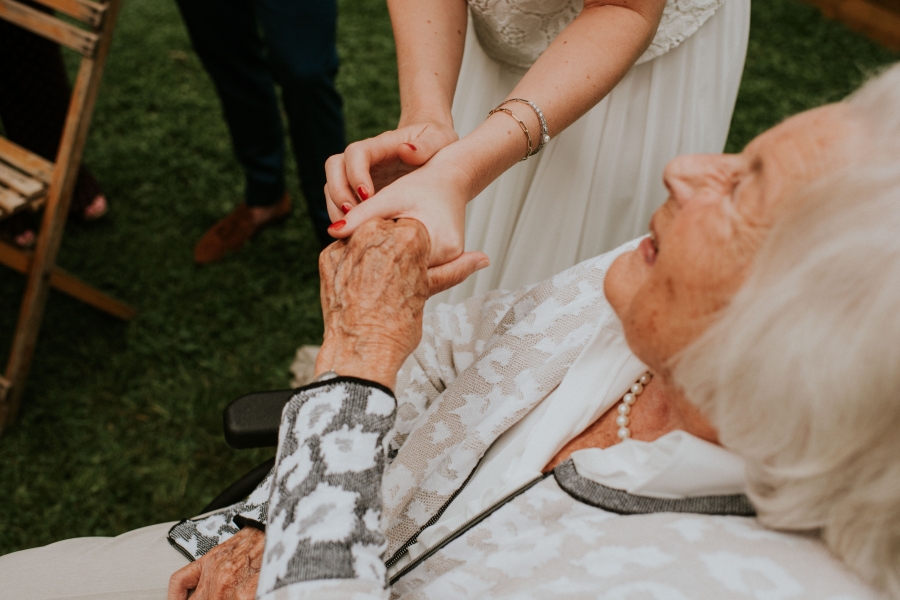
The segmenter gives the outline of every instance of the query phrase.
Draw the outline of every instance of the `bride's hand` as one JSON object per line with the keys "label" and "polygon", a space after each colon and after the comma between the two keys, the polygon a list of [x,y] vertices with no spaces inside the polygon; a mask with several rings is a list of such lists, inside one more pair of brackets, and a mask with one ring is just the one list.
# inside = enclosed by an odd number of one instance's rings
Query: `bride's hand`
{"label": "bride's hand", "polygon": [[427,260],[429,268],[446,264],[463,255],[466,203],[470,198],[464,185],[469,177],[456,166],[438,156],[414,172],[396,181],[342,216],[342,221],[335,222],[328,230],[332,236],[340,239],[349,237],[360,225],[373,218],[388,219],[411,218],[424,225],[430,237],[430,252]]}
{"label": "bride's hand", "polygon": [[435,121],[422,121],[385,132],[377,136],[350,144],[343,154],[333,155],[325,163],[327,181],[325,189],[329,214],[333,222],[340,220],[348,210],[375,195],[378,191],[423,165],[442,148],[456,141],[458,137],[451,127]]}

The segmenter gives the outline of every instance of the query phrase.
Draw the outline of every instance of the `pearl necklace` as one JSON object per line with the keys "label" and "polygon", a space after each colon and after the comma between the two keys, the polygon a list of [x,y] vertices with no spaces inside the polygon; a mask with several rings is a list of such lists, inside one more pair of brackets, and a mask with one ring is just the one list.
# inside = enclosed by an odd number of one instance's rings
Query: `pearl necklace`
{"label": "pearl necklace", "polygon": [[652,378],[651,372],[646,372],[631,386],[630,391],[623,396],[622,402],[618,407],[619,416],[617,417],[616,422],[619,427],[617,434],[620,439],[624,440],[631,437],[631,432],[628,426],[630,423],[629,415],[631,411],[631,407],[635,402],[637,398],[643,391],[645,386],[649,383]]}

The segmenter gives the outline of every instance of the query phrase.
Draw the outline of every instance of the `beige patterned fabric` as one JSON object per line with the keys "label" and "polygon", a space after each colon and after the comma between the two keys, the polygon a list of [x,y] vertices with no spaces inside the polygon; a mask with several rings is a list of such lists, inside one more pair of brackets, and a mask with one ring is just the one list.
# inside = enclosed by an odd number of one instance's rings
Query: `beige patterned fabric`
{"label": "beige patterned fabric", "polygon": [[769,600],[805,599],[826,600],[875,599],[875,595],[814,538],[768,531],[751,518],[667,513],[620,516],[580,503],[565,493],[551,476],[524,493],[420,565],[391,586],[392,600],[427,600],[470,598],[564,599],[589,598],[627,600],[699,600],[746,599]]}
{"label": "beige patterned fabric", "polygon": [[422,343],[400,371],[397,384],[398,412],[394,444],[397,455],[386,471],[382,488],[389,546],[386,557],[391,558],[435,516],[463,484],[492,443],[554,390],[603,320],[615,319],[602,291],[606,270],[617,255],[636,246],[634,241],[618,249],[582,263],[538,285],[512,293],[497,292],[454,306],[443,305],[425,318]]}

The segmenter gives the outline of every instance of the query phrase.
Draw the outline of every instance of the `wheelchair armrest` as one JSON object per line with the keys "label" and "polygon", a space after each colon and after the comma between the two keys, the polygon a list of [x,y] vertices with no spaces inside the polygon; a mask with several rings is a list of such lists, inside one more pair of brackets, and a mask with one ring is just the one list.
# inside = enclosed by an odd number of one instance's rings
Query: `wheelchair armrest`
{"label": "wheelchair armrest", "polygon": [[283,408],[294,394],[294,390],[276,390],[278,391],[259,392],[247,394],[231,402],[223,412],[224,430],[225,439],[228,445],[236,449],[244,449],[277,446],[279,429]]}

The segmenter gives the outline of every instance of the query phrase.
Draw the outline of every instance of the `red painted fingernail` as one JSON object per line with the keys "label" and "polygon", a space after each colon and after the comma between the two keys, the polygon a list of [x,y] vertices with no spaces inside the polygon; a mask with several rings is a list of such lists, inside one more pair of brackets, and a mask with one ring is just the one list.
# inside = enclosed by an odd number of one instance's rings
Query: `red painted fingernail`
{"label": "red painted fingernail", "polygon": [[345,214],[349,213],[353,206],[347,203],[343,203],[340,208],[343,213]]}
{"label": "red painted fingernail", "polygon": [[328,229],[333,231],[337,231],[341,229],[346,225],[346,221],[345,220],[342,220],[335,222],[328,227]]}
{"label": "red painted fingernail", "polygon": [[363,201],[367,200],[369,198],[369,194],[368,191],[365,186],[361,185],[357,188],[357,193],[360,199]]}
{"label": "red painted fingernail", "polygon": [[413,151],[417,151],[417,147],[414,145],[410,143],[406,143],[406,145],[410,147]]}

